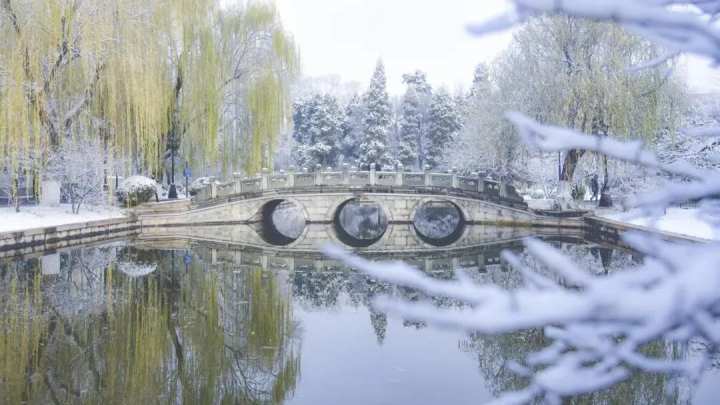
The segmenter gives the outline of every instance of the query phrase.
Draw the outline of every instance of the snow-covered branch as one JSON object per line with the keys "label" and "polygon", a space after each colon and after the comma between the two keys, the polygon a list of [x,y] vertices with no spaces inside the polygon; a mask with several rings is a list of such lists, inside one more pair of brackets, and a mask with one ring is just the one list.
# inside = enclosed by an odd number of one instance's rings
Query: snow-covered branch
{"label": "snow-covered branch", "polygon": [[624,142],[605,136],[590,135],[562,127],[541,124],[520,113],[514,112],[508,112],[505,117],[514,124],[518,132],[528,144],[547,152],[567,151],[573,149],[580,149],[600,153],[619,160],[635,163],[650,168],[661,170],[673,174],[698,179],[708,178],[711,173],[696,168],[691,165],[682,162],[669,165],[661,163],[653,153],[645,149],[643,143],[639,141],[630,141]]}
{"label": "snow-covered branch", "polygon": [[[548,347],[527,357],[524,364],[532,383],[524,390],[507,394],[499,399],[499,403],[526,403],[535,399],[547,400],[597,391],[628,378],[634,370],[678,374],[697,379],[705,365],[705,360],[681,360],[647,357],[642,351],[643,346],[658,339],[686,342],[697,338],[714,348],[720,341],[720,332],[716,325],[720,303],[719,245],[691,245],[671,243],[634,235],[627,240],[636,250],[648,255],[656,254],[657,260],[649,260],[636,271],[619,272],[602,277],[593,276],[581,270],[558,250],[540,241],[531,239],[526,241],[527,251],[553,273],[554,277],[543,276],[526,267],[516,255],[505,251],[504,258],[525,277],[525,287],[509,291],[493,285],[476,285],[469,281],[459,271],[457,281],[439,281],[401,262],[372,262],[351,254],[336,246],[327,246],[324,250],[328,256],[342,261],[378,279],[421,290],[429,295],[447,297],[466,304],[463,309],[438,307],[429,302],[410,302],[402,298],[380,297],[374,302],[377,309],[415,321],[426,321],[439,326],[491,334],[545,327],[545,335],[554,341]],[[688,264],[687,257],[701,258]]]}
{"label": "snow-covered branch", "polygon": [[596,20],[617,22],[638,33],[673,50],[694,53],[707,56],[720,61],[720,31],[707,21],[719,11],[720,1],[665,1],[643,0],[628,1],[620,0],[608,0],[600,2],[591,0],[513,0],[515,6],[514,10],[485,22],[468,26],[470,33],[478,35],[509,28],[534,16],[545,13],[565,15]]}

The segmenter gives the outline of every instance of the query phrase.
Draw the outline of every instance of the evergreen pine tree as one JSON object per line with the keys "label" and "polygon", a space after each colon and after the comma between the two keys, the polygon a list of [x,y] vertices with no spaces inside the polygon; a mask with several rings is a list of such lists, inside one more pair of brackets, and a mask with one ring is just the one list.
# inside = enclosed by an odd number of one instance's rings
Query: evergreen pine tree
{"label": "evergreen pine tree", "polygon": [[419,70],[417,70],[413,73],[403,75],[403,81],[407,86],[409,91],[411,88],[415,93],[417,100],[417,118],[417,139],[412,143],[415,147],[415,154],[417,158],[417,163],[411,165],[423,169],[426,162],[426,155],[427,133],[429,125],[429,113],[432,100],[432,89],[427,80],[426,74]]}
{"label": "evergreen pine tree", "polygon": [[422,139],[422,135],[421,130],[424,123],[424,118],[421,105],[417,93],[413,87],[409,87],[404,96],[401,106],[400,129],[398,143],[398,159],[405,167],[412,168],[419,168],[419,143]]}
{"label": "evergreen pine tree", "polygon": [[446,146],[451,143],[457,133],[461,128],[461,121],[451,96],[444,91],[439,91],[433,97],[429,117],[429,127],[427,135],[426,156],[426,162],[432,168],[439,167],[442,163]]}
{"label": "evergreen pine tree", "polygon": [[383,62],[379,61],[371,80],[369,88],[364,97],[365,114],[364,129],[358,148],[358,165],[362,168],[367,170],[373,162],[379,169],[386,165],[390,165],[394,163],[390,153],[389,139],[388,135],[391,115],[390,103],[386,89],[386,80]]}
{"label": "evergreen pine tree", "polygon": [[294,111],[293,115],[294,125],[293,137],[298,143],[293,152],[293,156],[296,163],[303,167],[312,168],[319,164],[323,167],[333,167],[337,165],[340,152],[340,141],[342,130],[343,115],[334,97],[327,95],[314,95],[308,99],[298,102],[294,106]]}
{"label": "evergreen pine tree", "polygon": [[343,135],[340,144],[343,163],[354,164],[357,162],[359,151],[359,144],[361,140],[364,127],[364,113],[365,109],[361,98],[355,94],[348,104],[345,109],[342,130]]}

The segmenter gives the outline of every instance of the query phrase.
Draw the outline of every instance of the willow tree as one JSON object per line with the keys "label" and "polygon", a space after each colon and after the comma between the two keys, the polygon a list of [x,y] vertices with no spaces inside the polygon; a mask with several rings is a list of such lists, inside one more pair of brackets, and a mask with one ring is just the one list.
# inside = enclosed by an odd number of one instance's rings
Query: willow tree
{"label": "willow tree", "polygon": [[222,33],[220,47],[222,55],[222,112],[221,116],[220,145],[222,169],[225,173],[242,168],[247,174],[254,174],[264,167],[271,168],[278,136],[289,117],[291,105],[289,89],[299,70],[299,55],[295,44],[290,36],[284,30],[275,6],[269,3],[257,2],[243,8],[229,9],[222,14]]}
{"label": "willow tree", "polygon": [[[217,163],[220,149],[237,134],[223,125],[230,97],[241,95],[235,102],[245,118],[244,130],[250,145],[238,145],[248,155],[249,169],[259,165],[261,154],[254,145],[260,145],[272,152],[275,135],[284,123],[288,85],[297,68],[297,53],[291,38],[284,32],[275,7],[254,1],[237,8],[221,8],[218,0],[166,0],[155,2],[136,0],[0,0],[0,92],[0,147],[5,167],[17,166],[22,157],[30,157],[42,166],[51,152],[64,140],[74,136],[101,137],[108,147],[116,145],[120,155],[131,156],[136,170],[159,170],[167,148],[181,142],[190,161]],[[224,162],[234,155],[228,153],[219,157]]]}
{"label": "willow tree", "polygon": [[[651,142],[664,131],[673,131],[679,119],[682,89],[671,72],[671,60],[646,69],[632,69],[657,57],[660,52],[656,46],[628,32],[615,24],[601,23],[561,16],[534,18],[515,34],[511,45],[494,67],[495,77],[500,96],[498,103],[505,109],[517,109],[541,121],[574,128],[586,133],[613,136],[632,136]],[[569,192],[568,182],[572,181],[576,167],[585,151],[571,150],[565,154],[560,175],[561,195]]]}

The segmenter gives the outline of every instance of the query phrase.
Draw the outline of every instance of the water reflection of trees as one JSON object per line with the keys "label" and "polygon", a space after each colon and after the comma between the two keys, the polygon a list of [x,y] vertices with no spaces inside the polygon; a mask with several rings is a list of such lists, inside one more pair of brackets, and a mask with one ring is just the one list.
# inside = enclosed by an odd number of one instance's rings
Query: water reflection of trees
{"label": "water reflection of trees", "polygon": [[[186,261],[181,253],[139,250],[117,247],[101,249],[81,249],[62,254],[59,274],[43,277],[40,260],[0,263],[0,397],[7,403],[280,403],[294,391],[300,367],[299,346],[288,295],[277,276],[258,270],[237,273],[220,268],[210,269],[198,260]],[[117,271],[117,262],[129,258],[144,263],[158,263],[158,271],[142,278],[131,278]]]}
{"label": "water reflection of trees", "polygon": [[[385,283],[328,262],[320,266],[322,270],[303,270],[294,272],[292,280],[294,299],[310,309],[329,308],[350,304],[367,306],[370,313],[370,320],[380,343],[386,336],[386,316],[374,310],[371,305],[373,298],[379,295],[399,296],[408,301],[427,300],[438,306],[458,306],[457,302],[439,297],[428,297],[412,289],[400,287]],[[512,362],[524,359],[529,354],[545,348],[550,342],[539,328],[515,333],[491,336],[474,333],[469,335],[459,343],[459,349],[472,355],[477,361],[479,371],[491,392],[496,395],[508,391],[518,390],[526,386],[528,381],[513,370]],[[638,374],[632,379],[609,390],[571,399],[567,403],[578,404],[605,403],[610,404],[683,403],[677,382],[664,375]],[[631,267],[632,263],[637,263],[637,258],[628,253],[599,246],[556,243],[555,245],[578,261],[583,263],[582,267],[597,273],[609,273],[621,267]],[[477,283],[491,283],[509,290],[517,289],[523,282],[522,276],[498,260],[500,249],[496,252],[484,251],[485,264],[465,271],[465,275]],[[679,347],[663,342],[656,342],[646,347],[646,355],[659,357],[660,352],[675,351],[677,356],[682,355]],[[456,277],[453,269],[449,266],[437,266],[431,274],[434,278],[447,279]],[[529,256],[516,251],[536,271],[544,273],[544,269]],[[421,328],[427,326],[422,322],[404,320],[403,327]]]}
{"label": "water reflection of trees", "polygon": [[[461,350],[471,354],[477,359],[479,370],[490,390],[496,396],[504,392],[520,390],[527,386],[528,382],[513,364],[527,358],[532,353],[536,353],[550,346],[551,340],[546,338],[542,329],[533,329],[518,332],[498,335],[469,334],[459,345]],[[673,404],[684,403],[677,381],[664,374],[637,373],[633,378],[615,386],[611,389],[565,400],[570,404]],[[622,267],[631,268],[633,263],[637,264],[637,258],[628,253],[595,246],[582,246],[570,244],[555,244],[577,262],[585,263],[580,267],[599,273],[607,273]],[[518,272],[510,271],[504,266],[498,266],[497,271],[480,278],[485,282],[489,282],[510,290],[522,285],[522,277]],[[676,358],[686,354],[677,345],[665,342],[655,342],[645,347],[645,354],[651,357],[663,357],[670,353]],[[543,268],[528,255],[520,254],[522,259],[537,271],[544,272]]]}

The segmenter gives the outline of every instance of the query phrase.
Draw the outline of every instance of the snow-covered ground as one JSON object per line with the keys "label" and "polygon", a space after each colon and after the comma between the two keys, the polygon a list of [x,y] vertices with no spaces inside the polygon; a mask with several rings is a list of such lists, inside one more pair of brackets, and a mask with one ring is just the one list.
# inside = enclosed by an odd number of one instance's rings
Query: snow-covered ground
{"label": "snow-covered ground", "polygon": [[658,217],[644,216],[637,212],[630,211],[620,213],[616,212],[598,213],[599,216],[614,220],[641,226],[653,227],[662,231],[675,233],[705,239],[720,240],[720,235],[713,230],[713,226],[707,214],[698,208],[684,208],[674,207],[667,209],[664,215]]}
{"label": "snow-covered ground", "polygon": [[124,216],[123,211],[118,208],[112,207],[105,207],[101,208],[93,207],[81,207],[79,214],[72,214],[70,205],[63,204],[57,207],[33,206],[22,206],[20,212],[16,213],[14,207],[4,207],[0,208],[0,232],[20,231],[21,230],[54,226],[116,218]]}

